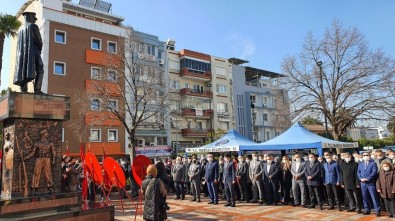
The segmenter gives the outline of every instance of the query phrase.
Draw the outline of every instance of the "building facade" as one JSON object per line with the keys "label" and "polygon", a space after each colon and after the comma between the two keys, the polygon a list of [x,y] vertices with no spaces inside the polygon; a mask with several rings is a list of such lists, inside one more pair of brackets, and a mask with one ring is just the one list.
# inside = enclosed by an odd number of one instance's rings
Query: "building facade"
{"label": "building facade", "polygon": [[349,136],[355,141],[359,140],[363,138],[368,139],[381,139],[388,138],[389,136],[389,132],[386,128],[380,127],[357,127],[347,130],[347,135]]}
{"label": "building facade", "polygon": [[[108,105],[120,106],[124,104],[117,89],[116,83],[118,72],[107,67],[106,58],[123,53],[120,44],[128,29],[122,26],[123,17],[111,14],[111,4],[107,3],[100,8],[96,8],[88,4],[84,4],[81,0],[79,5],[68,1],[57,0],[45,1],[30,1],[25,3],[17,14],[19,20],[24,24],[23,12],[35,12],[43,41],[42,57],[45,71],[42,90],[45,93],[57,96],[71,96],[71,120],[63,124],[63,137],[64,147],[68,144],[70,152],[75,155],[79,155],[80,142],[86,143],[86,148],[97,154],[101,154],[104,148],[109,155],[124,155],[125,131],[120,122],[112,117],[107,108]],[[102,97],[98,92],[95,97],[89,98],[85,107],[77,101],[80,94],[85,94],[94,91],[94,86],[98,81],[103,82],[110,88],[114,89],[111,96]],[[10,78],[10,86],[12,90],[19,92],[19,88],[12,84],[15,69],[11,68]],[[16,46],[17,38],[12,43],[11,61],[15,63]],[[32,91],[31,84],[28,90]],[[11,67],[16,66],[11,62]]]}
{"label": "building facade", "polygon": [[228,60],[232,64],[234,107],[234,111],[236,126],[236,130],[246,137],[256,142],[263,142],[271,139],[279,135],[290,127],[291,122],[290,117],[290,109],[288,95],[287,91],[280,88],[279,83],[284,76],[280,74],[255,68],[242,66],[241,65],[246,62],[240,59],[232,58]]}
{"label": "building facade", "polygon": [[170,118],[172,146],[176,152],[184,152],[185,148],[192,147],[201,146],[209,142],[217,136],[220,130],[226,132],[234,127],[233,116],[231,74],[231,66],[227,60],[206,54],[185,49],[178,51],[174,50],[174,46],[168,45],[168,68],[170,91],[174,99],[173,108],[174,112]]}

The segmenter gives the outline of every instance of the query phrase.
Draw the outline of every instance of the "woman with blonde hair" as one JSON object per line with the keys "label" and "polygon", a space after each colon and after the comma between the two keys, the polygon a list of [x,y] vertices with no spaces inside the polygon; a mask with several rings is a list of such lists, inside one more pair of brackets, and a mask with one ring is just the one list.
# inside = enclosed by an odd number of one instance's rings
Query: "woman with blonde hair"
{"label": "woman with blonde hair", "polygon": [[147,169],[147,175],[144,180],[142,184],[142,190],[145,197],[143,219],[151,221],[162,221],[167,219],[167,214],[166,210],[169,210],[169,206],[165,203],[166,199],[167,192],[166,188],[164,184],[157,176],[158,171],[154,164],[150,164]]}
{"label": "woman with blonde hair", "polygon": [[280,166],[281,172],[280,183],[281,187],[281,193],[280,198],[281,202],[285,205],[291,204],[292,202],[291,197],[292,179],[291,166],[291,162],[288,156],[283,156],[282,159]]}
{"label": "woman with blonde hair", "polygon": [[395,178],[394,176],[395,172],[394,172],[392,164],[388,161],[384,160],[381,164],[379,174],[379,178],[377,179],[376,186],[377,191],[382,198],[383,198],[387,212],[389,217],[393,217],[395,214],[395,202],[394,198],[395,190]]}

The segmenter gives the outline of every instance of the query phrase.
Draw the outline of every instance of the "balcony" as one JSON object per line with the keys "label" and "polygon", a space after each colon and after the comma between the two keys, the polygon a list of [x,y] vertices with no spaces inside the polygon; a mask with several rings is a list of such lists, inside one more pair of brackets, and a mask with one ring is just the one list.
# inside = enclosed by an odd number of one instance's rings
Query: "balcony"
{"label": "balcony", "polygon": [[207,129],[193,128],[184,128],[186,129],[182,129],[182,136],[185,137],[209,137],[209,135],[208,133],[212,131],[211,129]]}
{"label": "balcony", "polygon": [[187,68],[182,68],[180,71],[180,76],[192,79],[201,81],[206,82],[211,80],[212,76],[211,72],[205,71],[207,72],[202,72],[190,70]]}
{"label": "balcony", "polygon": [[199,110],[197,113],[196,109],[188,108],[183,108],[182,111],[181,115],[184,117],[195,118],[199,118],[210,119],[211,116],[213,116],[213,111],[211,109],[203,110],[199,113]]}
{"label": "balcony", "polygon": [[203,92],[198,90],[194,90],[189,88],[184,88],[180,90],[181,95],[188,96],[202,97],[207,98],[212,98],[212,91],[205,91]]}

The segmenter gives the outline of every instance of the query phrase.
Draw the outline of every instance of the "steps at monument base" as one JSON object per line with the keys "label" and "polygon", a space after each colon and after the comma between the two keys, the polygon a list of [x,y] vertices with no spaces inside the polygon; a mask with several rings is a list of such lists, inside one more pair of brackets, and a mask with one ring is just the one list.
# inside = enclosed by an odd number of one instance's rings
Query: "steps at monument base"
{"label": "steps at monument base", "polygon": [[61,211],[56,210],[31,213],[17,214],[9,215],[0,217],[0,221],[114,221],[114,215],[115,211],[113,206],[109,206],[84,210],[83,211],[79,205],[78,207],[74,207],[70,208],[66,211],[65,210]]}

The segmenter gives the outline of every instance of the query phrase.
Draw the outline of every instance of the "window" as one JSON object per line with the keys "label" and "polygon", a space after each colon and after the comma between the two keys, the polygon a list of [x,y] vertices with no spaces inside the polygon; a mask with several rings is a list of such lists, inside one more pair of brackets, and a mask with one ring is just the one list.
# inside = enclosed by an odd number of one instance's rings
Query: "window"
{"label": "window", "polygon": [[158,51],[158,59],[162,59],[163,57],[163,52],[162,51]]}
{"label": "window", "polygon": [[66,32],[58,30],[55,30],[55,42],[58,43],[66,44]]}
{"label": "window", "polygon": [[179,81],[177,80],[171,80],[170,83],[170,88],[173,89],[179,89],[180,88],[179,83]]}
{"label": "window", "polygon": [[264,122],[265,121],[269,120],[268,119],[268,116],[265,112],[263,115]]}
{"label": "window", "polygon": [[184,88],[189,88],[189,83],[187,82],[184,83]]}
{"label": "window", "polygon": [[63,62],[59,62],[55,61],[54,64],[54,74],[61,75],[65,75],[66,73],[66,64]]}
{"label": "window", "polygon": [[100,100],[98,99],[92,99],[91,102],[91,110],[100,110]]}
{"label": "window", "polygon": [[176,71],[180,70],[180,61],[176,60],[169,60],[169,69],[178,70]]}
{"label": "window", "polygon": [[109,129],[108,132],[108,142],[118,142],[118,130],[116,129]]}
{"label": "window", "polygon": [[101,50],[101,39],[92,38],[91,41],[91,49],[97,50]]}
{"label": "window", "polygon": [[118,108],[118,100],[110,100],[109,98],[107,105],[107,107],[109,111],[113,110],[117,110]]}
{"label": "window", "polygon": [[107,47],[107,51],[111,53],[116,53],[117,51],[117,43],[115,42],[110,42],[109,40]]}
{"label": "window", "polygon": [[149,54],[155,56],[155,51],[156,47],[152,45],[147,45],[147,54]]}
{"label": "window", "polygon": [[101,129],[91,129],[90,134],[90,141],[93,142],[101,142]]}
{"label": "window", "polygon": [[107,79],[109,81],[116,82],[117,80],[117,71],[113,70],[108,70],[108,74]]}
{"label": "window", "polygon": [[217,103],[217,112],[228,112],[227,105],[227,103]]}
{"label": "window", "polygon": [[226,68],[225,67],[217,66],[216,67],[216,74],[222,76],[226,76],[227,72],[226,73]]}
{"label": "window", "polygon": [[217,93],[226,94],[227,92],[227,90],[226,85],[218,85],[216,86],[217,90]]}
{"label": "window", "polygon": [[254,95],[250,95],[251,104],[252,103],[254,103],[255,105],[256,101],[256,96]]}
{"label": "window", "polygon": [[100,68],[92,67],[91,70],[91,79],[99,79],[97,80],[101,79],[101,70]]}

